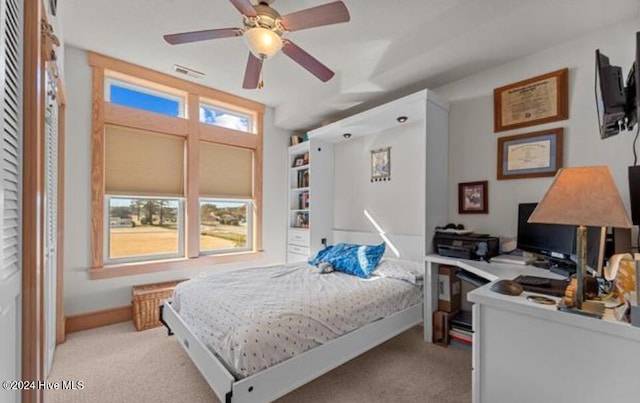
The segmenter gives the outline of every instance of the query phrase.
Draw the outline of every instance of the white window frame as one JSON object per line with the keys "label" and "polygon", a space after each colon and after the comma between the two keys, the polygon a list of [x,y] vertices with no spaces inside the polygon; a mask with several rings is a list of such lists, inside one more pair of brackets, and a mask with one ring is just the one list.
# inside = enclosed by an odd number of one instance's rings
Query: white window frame
{"label": "white window frame", "polygon": [[[107,76],[104,81],[105,85],[104,92],[104,98],[106,102],[111,102],[111,85],[115,84],[115,85],[134,91],[178,102],[179,111],[178,116],[172,116],[170,117],[185,118],[186,116],[186,101],[184,97],[141,85],[132,83],[125,80]],[[157,113],[149,110],[126,105],[124,106],[126,107],[144,110],[151,113]],[[164,116],[170,116],[169,114]]]}
{"label": "white window frame", "polygon": [[252,199],[217,198],[204,197],[200,197],[198,207],[199,226],[202,226],[201,208],[203,203],[211,203],[213,204],[222,202],[223,203],[247,203],[247,213],[246,217],[247,223],[247,245],[243,248],[234,248],[209,250],[202,247],[201,242],[201,232],[199,227],[198,235],[199,234],[198,238],[200,253],[203,256],[245,252],[253,250],[253,232],[254,228],[253,224],[254,208],[254,203]]}
{"label": "white window frame", "polygon": [[[104,237],[105,265],[112,264],[147,262],[172,259],[185,257],[185,198],[175,197],[140,196],[120,195],[106,195],[105,200],[104,226],[105,230]],[[129,257],[113,258],[110,257],[110,205],[111,199],[124,199],[165,200],[178,201],[178,212],[177,216],[178,232],[178,253],[171,253],[147,255],[142,255]]]}
{"label": "white window frame", "polygon": [[[236,130],[243,133],[252,134],[256,135],[256,119],[254,115],[250,113],[231,109],[226,107],[220,106],[210,102],[201,101],[199,104],[199,108],[214,109],[236,117],[249,119],[249,131],[245,132],[240,130]],[[199,115],[198,121],[203,124],[218,127],[225,127],[223,126],[210,124],[205,122],[201,121]]]}

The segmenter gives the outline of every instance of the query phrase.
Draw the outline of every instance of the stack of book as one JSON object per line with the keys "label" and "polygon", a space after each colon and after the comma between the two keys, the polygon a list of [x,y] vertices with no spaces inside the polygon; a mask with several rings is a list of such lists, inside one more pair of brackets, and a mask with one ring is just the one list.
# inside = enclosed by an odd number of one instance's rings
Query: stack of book
{"label": "stack of book", "polygon": [[309,187],[309,171],[310,170],[307,169],[298,171],[297,176],[297,187],[300,188],[304,188]]}
{"label": "stack of book", "polygon": [[299,202],[298,202],[300,210],[304,210],[309,208],[309,192],[301,192],[299,195]]}
{"label": "stack of book", "polygon": [[472,325],[472,313],[468,311],[461,310],[454,316],[450,320],[450,326],[449,335],[451,340],[465,345],[472,345],[473,334]]}

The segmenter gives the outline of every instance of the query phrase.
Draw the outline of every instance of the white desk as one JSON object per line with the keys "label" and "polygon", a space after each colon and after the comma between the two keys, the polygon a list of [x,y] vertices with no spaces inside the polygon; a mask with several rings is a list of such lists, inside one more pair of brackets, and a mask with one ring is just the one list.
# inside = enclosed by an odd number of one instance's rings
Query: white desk
{"label": "white desk", "polygon": [[[595,403],[608,402],[637,402],[640,395],[640,329],[608,318],[601,320],[559,311],[556,307],[536,304],[525,299],[530,293],[525,292],[519,296],[507,296],[490,291],[491,283],[467,293],[467,299],[473,303],[473,326],[472,389],[473,403],[532,403],[565,402]],[[431,313],[437,304],[437,265],[444,264],[456,266],[492,281],[499,279],[510,279],[522,274],[553,278],[560,277],[545,270],[524,266],[455,260],[438,256],[427,256],[427,285],[425,295],[425,340],[428,322],[429,342],[431,338]]]}
{"label": "white desk", "polygon": [[520,275],[528,275],[558,279],[564,278],[547,270],[525,265],[510,264],[502,263],[489,263],[482,261],[472,261],[445,257],[433,254],[425,257],[426,266],[425,271],[424,314],[424,337],[425,341],[432,342],[432,314],[437,311],[438,301],[438,265],[443,264],[443,265],[454,266],[483,278],[489,281],[493,281],[501,279],[513,279]]}

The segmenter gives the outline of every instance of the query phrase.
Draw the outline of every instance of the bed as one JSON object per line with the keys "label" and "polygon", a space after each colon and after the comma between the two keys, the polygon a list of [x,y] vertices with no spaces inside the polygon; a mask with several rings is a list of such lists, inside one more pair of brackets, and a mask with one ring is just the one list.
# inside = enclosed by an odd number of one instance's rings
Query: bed
{"label": "bed", "polygon": [[272,401],[387,340],[422,322],[422,266],[386,257],[370,278],[364,279],[338,272],[323,274],[307,263],[248,269],[217,274],[183,283],[177,288],[171,301],[165,302],[161,310],[162,321],[177,338],[221,401],[226,402],[251,402]]}

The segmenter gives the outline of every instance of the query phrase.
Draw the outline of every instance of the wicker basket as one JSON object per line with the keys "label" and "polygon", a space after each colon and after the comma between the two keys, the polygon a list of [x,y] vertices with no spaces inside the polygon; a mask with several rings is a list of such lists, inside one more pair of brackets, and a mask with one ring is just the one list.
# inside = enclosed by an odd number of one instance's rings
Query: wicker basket
{"label": "wicker basket", "polygon": [[132,286],[132,315],[135,327],[139,331],[157,327],[161,325],[159,314],[159,307],[164,300],[170,298],[176,285],[185,280],[179,280],[167,282]]}

